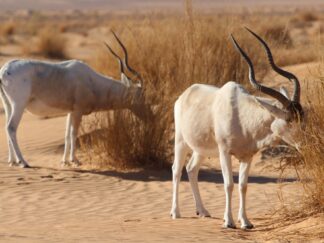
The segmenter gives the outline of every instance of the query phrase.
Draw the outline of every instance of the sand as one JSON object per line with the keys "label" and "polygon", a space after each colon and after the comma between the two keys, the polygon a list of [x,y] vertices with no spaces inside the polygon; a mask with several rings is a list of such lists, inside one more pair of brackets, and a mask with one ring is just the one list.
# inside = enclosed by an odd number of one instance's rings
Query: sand
{"label": "sand", "polygon": [[[275,160],[262,163],[259,156],[255,157],[249,180],[247,203],[247,211],[250,219],[255,226],[253,230],[247,231],[222,228],[225,199],[219,163],[217,159],[207,161],[199,176],[201,194],[205,205],[211,214],[212,218],[200,218],[195,215],[195,207],[189,183],[185,172],[180,187],[180,207],[182,219],[172,220],[170,216],[172,190],[171,177],[171,170],[159,171],[138,171],[128,172],[106,171],[95,171],[84,168],[61,168],[60,163],[62,157],[65,128],[65,117],[42,119],[25,112],[18,131],[18,139],[23,155],[33,168],[27,169],[9,167],[7,163],[7,148],[5,132],[5,116],[0,103],[0,242],[169,242],[279,242],[289,240],[319,241],[320,231],[324,226],[320,218],[311,218],[297,223],[270,216],[280,205],[279,194],[283,191],[286,202],[296,203],[293,199],[303,190],[292,174],[284,183],[277,184],[279,173],[265,168],[270,162],[279,163]],[[74,44],[69,49],[69,56],[86,60],[90,59],[93,49],[83,47],[81,43],[94,47],[97,42],[92,42],[83,36],[66,32],[66,37],[73,40],[68,43]],[[22,49],[12,44],[1,44],[0,49],[0,65],[10,59],[19,58]],[[286,68],[295,73],[303,84],[310,70],[317,70],[318,63],[306,63]],[[282,83],[283,78],[271,74],[268,79],[269,85],[277,87]],[[235,219],[238,212],[238,192],[236,183],[233,195],[233,208]],[[238,162],[233,160],[235,182],[237,183]],[[47,0],[38,7],[46,6],[51,7]],[[68,2],[56,1],[65,7]],[[284,85],[291,88],[291,84],[287,80]],[[8,6],[16,3],[7,1]],[[22,1],[24,6],[28,1]]]}

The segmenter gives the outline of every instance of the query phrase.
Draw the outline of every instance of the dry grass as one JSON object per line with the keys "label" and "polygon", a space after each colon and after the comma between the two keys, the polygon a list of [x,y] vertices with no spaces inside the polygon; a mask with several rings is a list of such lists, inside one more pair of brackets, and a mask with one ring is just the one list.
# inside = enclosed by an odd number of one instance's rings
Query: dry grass
{"label": "dry grass", "polygon": [[12,44],[16,41],[14,41],[14,36],[16,29],[16,24],[12,21],[6,21],[2,23],[1,22],[0,29],[0,42],[2,45],[7,44]]}
{"label": "dry grass", "polygon": [[[303,202],[299,204],[297,208],[289,206],[290,210],[284,212],[290,217],[303,217],[319,213],[324,213],[324,147],[324,101],[323,97],[324,91],[324,55],[321,58],[321,64],[316,73],[310,74],[310,80],[306,80],[306,86],[304,104],[306,111],[306,121],[305,126],[300,130],[298,140],[300,141],[301,145],[298,152],[297,151],[291,156],[284,159],[283,165],[285,168],[294,167],[297,174],[304,188],[304,197],[299,201]],[[324,41],[318,48],[318,52],[322,55],[324,48]]]}
{"label": "dry grass", "polygon": [[276,54],[276,64],[280,66],[286,66],[304,63],[313,62],[318,60],[318,58],[316,58],[316,54],[317,50],[313,46],[309,48],[308,47],[307,51],[302,51],[299,49],[295,49],[279,48],[274,51],[274,54]]}
{"label": "dry grass", "polygon": [[293,47],[293,41],[290,34],[288,27],[284,24],[280,23],[279,24],[273,25],[266,24],[263,26],[261,26],[259,34],[263,36],[268,42],[275,43],[279,47],[289,47],[289,48]]}
{"label": "dry grass", "polygon": [[11,21],[7,21],[9,22],[5,22],[1,24],[0,35],[6,37],[8,37],[14,34],[16,27],[15,23]]}
{"label": "dry grass", "polygon": [[318,72],[316,80],[308,80],[308,91],[307,104],[309,108],[306,128],[301,133],[301,140],[303,145],[300,150],[300,158],[302,165],[299,169],[301,178],[306,192],[306,201],[307,209],[316,212],[320,212],[324,213],[324,146],[324,101],[323,97],[324,91],[324,62],[321,63],[321,68]]}
{"label": "dry grass", "polygon": [[54,29],[48,29],[50,28],[40,31],[37,46],[37,53],[43,56],[48,58],[61,59],[65,59],[67,55],[66,54],[66,41],[63,36]]}
{"label": "dry grass", "polygon": [[295,19],[301,22],[313,22],[319,20],[319,18],[317,14],[316,13],[308,12],[299,12],[301,13],[297,13],[299,14],[295,16]]}

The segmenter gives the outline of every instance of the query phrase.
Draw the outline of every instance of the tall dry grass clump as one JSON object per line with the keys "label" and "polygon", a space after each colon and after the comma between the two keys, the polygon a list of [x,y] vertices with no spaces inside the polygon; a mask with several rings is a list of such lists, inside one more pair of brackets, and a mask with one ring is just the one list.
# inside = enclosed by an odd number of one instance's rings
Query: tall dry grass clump
{"label": "tall dry grass clump", "polygon": [[282,47],[287,47],[291,48],[293,45],[293,41],[290,34],[288,27],[284,24],[280,23],[278,24],[272,25],[274,24],[268,24],[261,26],[260,33],[268,42],[271,42],[276,43],[277,46]]}
{"label": "tall dry grass clump", "polygon": [[16,24],[12,21],[6,21],[2,23],[1,22],[0,29],[0,43],[3,44],[14,43],[14,36],[16,29]]}
{"label": "tall dry grass clump", "polygon": [[[300,130],[297,138],[300,143],[299,149],[293,153],[290,157],[284,158],[284,167],[288,169],[289,165],[294,167],[298,177],[304,188],[303,198],[299,202],[298,208],[290,208],[287,213],[290,215],[301,216],[306,216],[318,213],[324,213],[324,131],[324,100],[323,96],[324,92],[324,56],[322,56],[320,65],[316,73],[310,73],[303,90],[305,94],[304,97],[303,105],[306,112],[305,124]],[[321,45],[318,49],[323,53],[323,41]]]}
{"label": "tall dry grass clump", "polygon": [[307,124],[305,128],[301,133],[301,140],[302,144],[299,154],[299,158],[301,162],[301,165],[298,170],[304,186],[306,194],[306,208],[309,213],[318,212],[324,213],[324,100],[323,96],[324,92],[324,62],[322,61],[317,80],[309,80],[308,89],[307,105],[309,109],[307,113]]}
{"label": "tall dry grass clump", "polygon": [[[154,15],[146,19],[139,19],[128,20],[120,24],[115,24],[114,28],[127,47],[131,64],[138,71],[142,74],[145,84],[145,99],[153,110],[154,116],[152,121],[146,123],[141,121],[128,111],[120,111],[110,112],[100,115],[93,116],[85,126],[90,130],[98,130],[87,134],[81,140],[81,146],[87,154],[87,160],[91,160],[93,165],[120,167],[147,166],[156,168],[171,164],[173,151],[173,105],[177,97],[188,87],[194,83],[206,83],[220,86],[231,80],[237,81],[249,88],[248,82],[248,68],[234,48],[229,38],[229,34],[234,31],[239,42],[250,55],[256,66],[256,70],[264,70],[258,73],[259,80],[266,71],[264,64],[259,60],[264,60],[264,54],[255,41],[251,41],[250,36],[232,27],[234,21],[230,18],[206,17],[193,14],[191,6],[187,4],[186,16],[170,16],[154,19]],[[119,79],[117,61],[101,50],[95,63],[96,68],[100,72],[112,75]],[[110,44],[118,51],[119,47],[111,40]],[[125,30],[124,26],[130,27]]]}
{"label": "tall dry grass clump", "polygon": [[319,18],[317,14],[312,12],[306,11],[301,11],[303,12],[299,12],[297,15],[296,14],[294,19],[295,19],[301,22],[313,22],[319,20]]}
{"label": "tall dry grass clump", "polygon": [[47,28],[39,32],[38,38],[39,37],[37,45],[37,53],[44,56],[44,57],[58,59],[62,59],[66,58],[66,41],[62,35],[57,30]]}
{"label": "tall dry grass clump", "polygon": [[14,22],[10,21],[8,21],[3,23],[2,23],[0,28],[0,32],[1,36],[9,37],[10,36],[14,34],[16,26]]}

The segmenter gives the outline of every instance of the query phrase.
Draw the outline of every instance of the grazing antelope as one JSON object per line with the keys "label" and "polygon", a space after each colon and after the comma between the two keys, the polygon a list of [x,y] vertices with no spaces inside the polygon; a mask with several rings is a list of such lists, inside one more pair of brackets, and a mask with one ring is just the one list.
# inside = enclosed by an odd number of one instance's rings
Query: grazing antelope
{"label": "grazing antelope", "polygon": [[[64,153],[62,161],[63,166],[69,161],[78,165],[78,161],[75,155],[76,140],[79,126],[83,115],[87,115],[95,111],[125,109],[129,109],[141,118],[145,119],[142,108],[144,104],[144,99],[142,94],[143,84],[141,77],[136,71],[129,66],[127,51],[125,47],[117,36],[112,32],[117,41],[122,48],[125,55],[124,61],[106,44],[109,51],[116,57],[119,62],[121,75],[121,81],[97,73],[86,64],[77,60],[72,60],[56,63],[34,60],[14,60],[6,63],[0,70],[0,92],[4,107],[6,116],[6,128],[8,140],[9,154],[8,161],[10,165],[18,164],[22,167],[29,167],[28,163],[23,157],[18,145],[16,134],[17,129],[25,109],[36,115],[49,117],[67,115],[67,121],[65,137],[65,144]],[[135,83],[128,77],[124,71],[124,66],[134,75],[139,83]]]}
{"label": "grazing antelope", "polygon": [[174,107],[175,127],[175,149],[173,169],[173,196],[171,214],[172,218],[180,218],[178,198],[179,182],[187,153],[192,149],[193,153],[186,167],[194,198],[198,215],[208,217],[209,213],[204,207],[200,196],[197,179],[200,165],[205,157],[219,155],[223,178],[226,197],[226,204],[224,216],[224,228],[235,228],[231,207],[231,199],[233,187],[233,181],[231,155],[235,156],[240,162],[239,181],[240,204],[238,218],[243,229],[250,229],[254,227],[246,216],[246,198],[248,175],[252,157],[257,151],[278,141],[283,140],[292,146],[296,144],[292,136],[295,130],[293,125],[303,118],[303,110],[300,104],[300,85],[298,79],[292,74],[281,69],[275,65],[271,52],[267,44],[251,30],[246,29],[260,41],[265,50],[271,66],[277,73],[287,78],[294,83],[293,97],[290,101],[286,91],[281,93],[258,83],[255,78],[253,66],[251,61],[232,36],[233,44],[246,61],[249,67],[249,81],[258,90],[270,96],[275,99],[268,99],[251,95],[239,84],[234,82],[228,82],[220,88],[209,85],[195,84],[188,88],[177,100]]}

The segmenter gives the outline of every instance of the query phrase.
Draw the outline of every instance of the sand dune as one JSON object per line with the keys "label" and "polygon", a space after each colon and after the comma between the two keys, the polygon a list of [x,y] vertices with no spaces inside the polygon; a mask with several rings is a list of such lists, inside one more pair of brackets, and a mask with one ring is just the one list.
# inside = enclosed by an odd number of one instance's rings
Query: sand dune
{"label": "sand dune", "polygon": [[[248,212],[257,228],[251,232],[246,232],[239,230],[226,230],[221,228],[224,205],[223,185],[220,172],[209,171],[202,173],[200,185],[205,202],[213,217],[208,219],[202,219],[195,216],[195,209],[188,181],[182,182],[180,193],[182,214],[183,218],[178,220],[171,220],[169,216],[171,197],[171,176],[169,172],[164,172],[155,176],[149,172],[128,173],[122,174],[115,172],[89,172],[37,167],[26,170],[8,167],[5,163],[1,163],[0,198],[1,206],[0,241],[7,242],[40,242],[44,241],[85,242],[103,241],[114,242],[120,241],[125,242],[183,242],[187,241],[194,242],[202,241],[215,242],[248,242],[259,235],[258,231],[262,228],[267,227],[264,220],[265,213],[276,205],[277,199],[277,184],[274,178],[263,176],[252,176],[249,189],[248,206]],[[235,214],[238,209],[238,193],[235,189],[233,201]],[[43,156],[39,155],[39,161]],[[290,187],[295,185],[286,184]]]}

